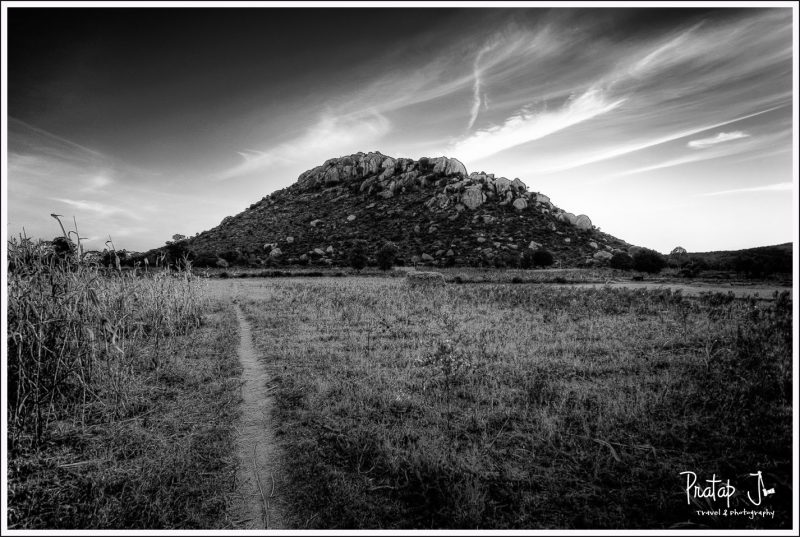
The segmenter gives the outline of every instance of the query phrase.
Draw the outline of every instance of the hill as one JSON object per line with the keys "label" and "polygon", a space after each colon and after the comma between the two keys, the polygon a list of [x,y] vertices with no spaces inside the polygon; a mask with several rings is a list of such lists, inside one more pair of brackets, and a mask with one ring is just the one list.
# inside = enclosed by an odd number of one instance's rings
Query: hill
{"label": "hill", "polygon": [[784,243],[777,245],[758,247],[731,251],[692,252],[677,254],[670,254],[670,258],[680,267],[695,273],[701,270],[732,271],[752,277],[762,277],[774,274],[790,274],[792,271],[793,243]]}
{"label": "hill", "polygon": [[398,246],[398,264],[423,263],[433,265],[489,266],[517,265],[525,249],[547,249],[553,254],[556,266],[577,266],[606,262],[615,251],[629,249],[627,242],[597,230],[587,215],[576,216],[553,205],[545,194],[532,191],[519,179],[511,180],[483,172],[468,173],[462,162],[444,157],[413,159],[388,157],[376,151],[335,158],[301,174],[294,184],[264,197],[239,214],[225,218],[218,226],[188,239],[187,247],[195,255],[195,266],[212,265],[220,258],[230,263],[273,265],[312,264],[346,265],[349,251],[357,239],[366,241],[368,254],[372,256],[386,240]]}

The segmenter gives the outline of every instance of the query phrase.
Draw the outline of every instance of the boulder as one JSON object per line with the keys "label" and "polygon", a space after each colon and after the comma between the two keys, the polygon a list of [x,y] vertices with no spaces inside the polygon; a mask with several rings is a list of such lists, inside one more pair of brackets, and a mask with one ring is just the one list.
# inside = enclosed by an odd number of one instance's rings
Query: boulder
{"label": "boulder", "polygon": [[448,159],[447,166],[444,172],[446,175],[450,176],[458,174],[465,176],[467,175],[467,170],[463,163],[458,160],[454,158],[452,159]]}
{"label": "boulder", "polygon": [[323,221],[319,219],[314,219],[316,220],[312,220],[309,225],[312,227],[315,227]]}
{"label": "boulder", "polygon": [[356,219],[356,215],[352,214],[351,214],[347,217],[347,221],[350,222],[354,221]]}
{"label": "boulder", "polygon": [[339,170],[334,166],[329,168],[325,171],[324,178],[324,183],[326,186],[329,185],[338,184],[340,181]]}
{"label": "boulder", "polygon": [[605,261],[610,260],[613,256],[614,255],[609,252],[604,250],[603,250],[596,252],[593,256],[593,258],[601,261]]}
{"label": "boulder", "polygon": [[274,249],[273,247],[269,253],[269,254],[271,258],[276,258],[282,255],[282,252],[280,248],[276,247]]}
{"label": "boulder", "polygon": [[550,203],[550,198],[547,196],[540,193],[536,193],[536,201],[539,203]]}
{"label": "boulder", "polygon": [[292,244],[294,241],[294,237],[292,236],[288,236],[287,238],[286,236],[286,241],[288,244]]}
{"label": "boulder", "polygon": [[334,252],[334,248],[332,246],[328,246],[325,251],[328,254],[333,254]]}
{"label": "boulder", "polygon": [[594,249],[598,249],[598,246],[596,242],[592,241],[590,241],[589,244],[590,247]]}
{"label": "boulder", "polygon": [[513,207],[517,210],[521,211],[527,208],[527,203],[525,199],[523,198],[517,198],[513,203]]}
{"label": "boulder", "polygon": [[468,208],[474,210],[485,202],[486,198],[485,194],[483,193],[480,185],[473,185],[475,186],[470,186],[465,189],[460,201]]}
{"label": "boulder", "polygon": [[531,241],[528,246],[528,248],[532,250],[536,250],[542,248],[542,244],[539,243],[534,241]]}
{"label": "boulder", "polygon": [[527,190],[527,186],[518,178],[515,178],[512,183],[515,188],[520,192],[524,192]]}
{"label": "boulder", "polygon": [[423,253],[421,256],[421,260],[425,262],[429,262],[434,261],[434,257],[426,253]]}
{"label": "boulder", "polygon": [[378,153],[370,153],[361,158],[360,163],[363,168],[363,175],[370,175],[377,174],[383,162],[386,160],[384,156]]}
{"label": "boulder", "polygon": [[576,218],[574,225],[580,229],[585,230],[592,230],[592,223],[590,219],[587,215],[582,214]]}
{"label": "boulder", "polygon": [[381,168],[385,170],[385,172],[388,171],[390,175],[394,173],[395,168],[396,164],[396,160],[391,157],[386,157],[381,164]]}
{"label": "boulder", "polygon": [[512,181],[504,177],[499,177],[501,178],[496,179],[494,183],[495,190],[498,195],[500,195],[504,193],[512,188]]}

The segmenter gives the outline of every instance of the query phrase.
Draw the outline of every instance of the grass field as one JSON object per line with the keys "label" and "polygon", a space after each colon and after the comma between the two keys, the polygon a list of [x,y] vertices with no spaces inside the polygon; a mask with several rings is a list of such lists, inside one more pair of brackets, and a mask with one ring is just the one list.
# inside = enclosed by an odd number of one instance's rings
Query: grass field
{"label": "grass field", "polygon": [[[791,461],[792,343],[791,302],[787,293],[767,303],[718,294],[691,299],[669,291],[557,288],[552,286],[499,284],[409,288],[402,279],[325,278],[228,281],[239,293],[276,387],[278,438],[286,452],[297,528],[666,528],[687,523],[719,528],[791,526]],[[702,480],[721,475],[739,488],[730,508],[747,508],[746,488],[757,470],[776,493],[764,502],[775,516],[754,518],[696,515],[716,505],[695,497],[687,506],[683,471],[694,471]]]}
{"label": "grass field", "polygon": [[[291,508],[284,518],[292,528],[667,528],[671,527],[786,528],[791,524],[792,303],[787,292],[767,301],[711,293],[692,298],[667,290],[563,287],[544,272],[491,272],[447,273],[447,286],[410,288],[402,276],[331,276],[202,279],[182,273],[145,274],[38,262],[26,244],[11,244],[15,268],[8,282],[8,528],[237,528],[231,516],[237,464],[233,449],[241,385],[235,300],[242,306],[268,373],[276,407],[274,418],[288,484],[280,501]],[[738,487],[729,507],[753,509],[745,494],[753,472],[762,471],[765,486],[776,491],[762,503],[774,516],[754,518],[696,514],[725,504],[685,495],[684,471],[694,471],[701,482],[715,474]],[[598,274],[574,272],[568,276],[572,283],[597,281]]]}

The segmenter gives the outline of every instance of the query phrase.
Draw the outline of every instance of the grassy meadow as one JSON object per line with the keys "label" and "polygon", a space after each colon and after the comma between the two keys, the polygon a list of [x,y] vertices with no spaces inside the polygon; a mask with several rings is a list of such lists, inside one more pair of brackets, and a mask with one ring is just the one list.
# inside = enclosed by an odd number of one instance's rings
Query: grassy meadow
{"label": "grassy meadow", "polygon": [[[285,451],[295,528],[662,528],[678,527],[783,528],[791,526],[792,309],[788,291],[771,301],[733,299],[733,295],[709,294],[692,299],[668,290],[584,289],[534,285],[495,284],[410,287],[401,279],[356,278],[289,279],[228,281],[235,285],[276,388],[278,439]],[[680,471],[694,471],[701,480],[723,475],[742,490],[731,499],[731,508],[745,508],[749,474],[760,470],[777,493],[762,504],[775,512],[773,517],[697,516],[714,505],[699,497],[688,503]]]}
{"label": "grassy meadow", "polygon": [[[691,297],[668,290],[569,287],[549,284],[603,281],[607,274],[576,271],[449,271],[444,286],[409,286],[401,274],[358,276],[345,272],[287,277],[204,278],[187,271],[106,269],[43,254],[26,239],[9,242],[7,365],[8,529],[239,528],[232,516],[236,484],[235,423],[241,416],[236,303],[245,311],[275,399],[276,438],[284,455],[286,520],[290,528],[486,528],[786,528],[791,526],[792,306],[788,291],[763,301],[712,293]],[[754,518],[696,515],[717,505],[700,498],[687,503],[682,471],[695,471],[701,481],[717,474],[742,488],[757,470],[776,493],[763,501],[775,516]],[[749,506],[743,487],[730,508]]]}

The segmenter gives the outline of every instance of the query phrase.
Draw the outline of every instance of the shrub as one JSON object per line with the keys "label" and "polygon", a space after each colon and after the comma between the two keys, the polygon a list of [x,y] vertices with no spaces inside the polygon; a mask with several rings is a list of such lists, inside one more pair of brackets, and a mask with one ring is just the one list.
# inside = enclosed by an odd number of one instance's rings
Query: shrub
{"label": "shrub", "polygon": [[525,249],[522,254],[520,261],[520,267],[524,269],[531,269],[534,265],[533,256],[535,251],[530,249]]}
{"label": "shrub", "polygon": [[61,237],[55,237],[52,241],[53,250],[56,256],[60,259],[67,259],[73,257],[77,250],[75,243],[65,237],[59,236]]}
{"label": "shrub", "polygon": [[632,256],[634,269],[640,271],[654,274],[660,272],[667,264],[663,255],[655,251],[647,249],[643,249],[638,251]]}
{"label": "shrub", "polygon": [[381,247],[376,254],[378,267],[384,271],[390,270],[393,266],[399,250],[396,244],[390,241],[386,241]]}
{"label": "shrub", "polygon": [[348,257],[349,266],[358,271],[362,270],[367,265],[367,245],[366,241],[359,239],[353,241]]}
{"label": "shrub", "polygon": [[519,268],[521,262],[519,254],[515,252],[506,252],[503,256],[504,261],[506,266],[510,268]]}
{"label": "shrub", "polygon": [[552,254],[550,251],[543,249],[537,249],[532,256],[533,266],[549,266],[554,263],[554,259]]}
{"label": "shrub", "polygon": [[634,264],[633,258],[626,253],[622,252],[617,252],[610,258],[609,265],[612,268],[623,270],[629,270],[633,268]]}

